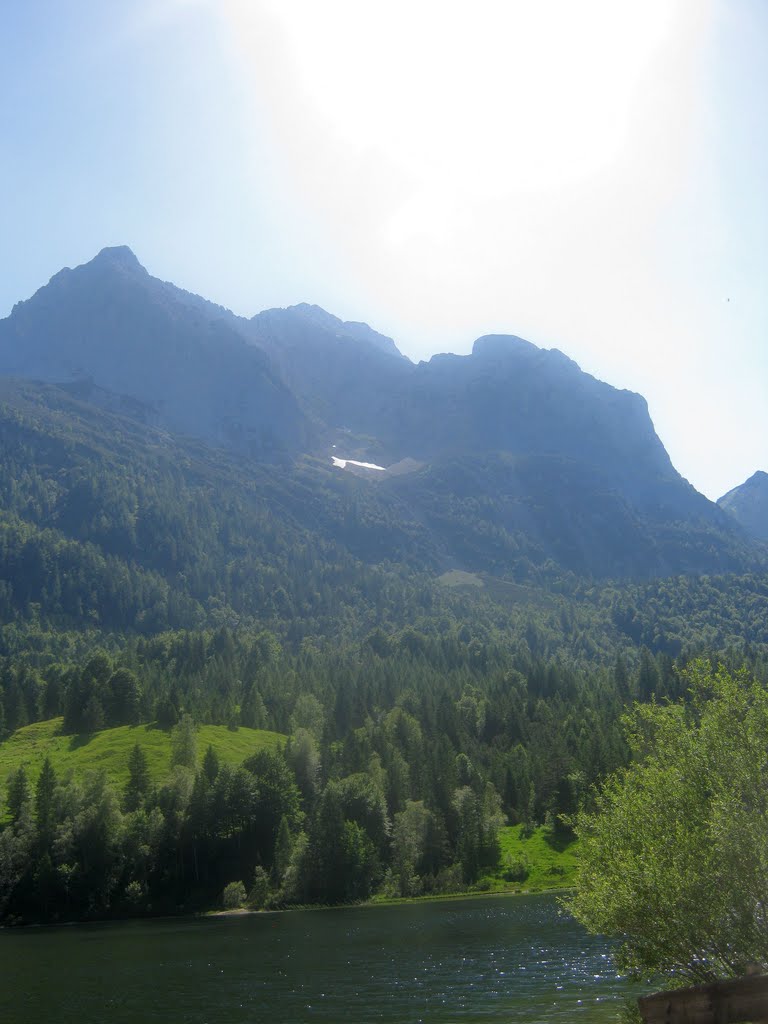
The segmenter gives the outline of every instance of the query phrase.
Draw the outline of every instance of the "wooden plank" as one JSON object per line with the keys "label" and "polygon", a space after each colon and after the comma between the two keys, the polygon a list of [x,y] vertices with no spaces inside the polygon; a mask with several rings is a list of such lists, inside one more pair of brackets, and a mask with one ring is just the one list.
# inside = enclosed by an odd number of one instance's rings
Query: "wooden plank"
{"label": "wooden plank", "polygon": [[705,985],[659,993],[639,998],[638,1003],[643,1020],[647,1024],[740,1024],[750,1022],[761,1024],[768,1022],[768,975],[757,975],[717,982]]}

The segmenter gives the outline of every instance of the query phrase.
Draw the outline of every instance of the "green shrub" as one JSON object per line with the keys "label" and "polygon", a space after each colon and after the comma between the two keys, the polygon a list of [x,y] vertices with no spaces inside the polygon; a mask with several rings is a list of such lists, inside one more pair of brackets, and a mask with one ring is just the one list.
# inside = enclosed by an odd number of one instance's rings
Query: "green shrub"
{"label": "green shrub", "polygon": [[144,887],[137,881],[133,879],[125,888],[125,898],[128,903],[137,906],[142,903],[146,895]]}
{"label": "green shrub", "polygon": [[241,908],[246,900],[246,892],[245,887],[242,881],[233,881],[226,886],[223,892],[222,900],[223,908],[229,910]]}
{"label": "green shrub", "polygon": [[257,866],[254,870],[253,882],[248,897],[248,903],[256,909],[263,909],[269,895],[269,878],[267,873],[262,866]]}
{"label": "green shrub", "polygon": [[[509,853],[505,858],[502,876],[505,881],[512,882],[524,882],[529,875],[530,869],[528,858],[524,855],[516,857]],[[562,873],[562,868],[559,872]]]}

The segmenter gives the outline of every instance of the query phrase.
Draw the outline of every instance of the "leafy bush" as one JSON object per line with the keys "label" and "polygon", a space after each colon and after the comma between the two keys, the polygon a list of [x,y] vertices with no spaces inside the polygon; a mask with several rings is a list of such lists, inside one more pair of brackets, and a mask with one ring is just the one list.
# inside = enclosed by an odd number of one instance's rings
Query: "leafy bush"
{"label": "leafy bush", "polygon": [[262,866],[257,866],[254,870],[253,880],[251,889],[248,895],[248,903],[256,909],[263,908],[269,895],[269,878],[267,873]]}
{"label": "leafy bush", "polygon": [[[529,875],[530,869],[528,858],[524,855],[517,857],[509,854],[505,857],[502,875],[505,881],[512,882],[524,882]],[[563,873],[561,868],[559,873]]]}
{"label": "leafy bush", "polygon": [[133,879],[125,888],[125,898],[128,903],[137,906],[142,903],[146,895],[144,887],[137,881]]}
{"label": "leafy bush", "polygon": [[222,901],[224,909],[229,910],[237,909],[242,907],[246,900],[246,892],[245,887],[242,881],[233,881],[226,886],[223,892]]}

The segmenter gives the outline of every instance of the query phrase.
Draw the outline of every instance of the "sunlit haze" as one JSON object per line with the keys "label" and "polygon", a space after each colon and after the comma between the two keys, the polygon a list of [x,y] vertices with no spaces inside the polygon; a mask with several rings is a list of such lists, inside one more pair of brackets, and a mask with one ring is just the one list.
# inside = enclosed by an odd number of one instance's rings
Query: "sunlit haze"
{"label": "sunlit haze", "polygon": [[366,320],[416,361],[439,351],[467,352],[482,333],[512,333],[564,351],[594,376],[645,395],[656,429],[680,472],[712,499],[768,465],[768,10],[762,0],[583,0],[479,0],[475,3],[329,0],[108,0],[54,4],[32,0],[4,11],[4,57],[0,72],[0,185],[4,199],[0,224],[0,317],[65,265],[84,263],[105,245],[129,244],[149,272],[247,315],[271,306],[313,301],[344,319]]}

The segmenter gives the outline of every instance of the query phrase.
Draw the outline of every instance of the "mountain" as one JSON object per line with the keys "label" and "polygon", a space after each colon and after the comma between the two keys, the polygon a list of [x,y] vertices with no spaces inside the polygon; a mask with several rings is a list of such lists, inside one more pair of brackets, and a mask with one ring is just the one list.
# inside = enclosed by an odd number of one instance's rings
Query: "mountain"
{"label": "mountain", "polygon": [[413,471],[370,481],[401,498],[443,543],[447,557],[463,567],[504,573],[532,545],[536,562],[548,557],[576,572],[604,576],[735,570],[750,561],[744,539],[735,535],[726,516],[678,475],[653,427],[644,398],[594,379],[558,350],[545,351],[518,337],[496,335],[478,339],[470,356],[439,355],[417,365],[356,346],[337,319],[307,315],[308,306],[260,313],[251,323],[307,409],[322,422],[340,457],[389,466],[412,460]]}
{"label": "mountain", "polygon": [[732,515],[747,533],[761,541],[768,542],[768,473],[758,470],[747,481],[728,492],[718,500],[718,505]]}
{"label": "mountain", "polygon": [[[528,881],[527,854],[504,855],[498,836],[505,815],[518,826],[567,821],[604,774],[627,763],[628,750],[618,725],[627,703],[680,698],[689,683],[683,668],[698,652],[749,666],[767,683],[768,593],[764,548],[731,515],[696,492],[673,468],[641,397],[596,380],[561,353],[502,334],[480,338],[469,356],[440,355],[415,366],[372,329],[304,304],[247,319],[148,275],[130,251],[119,247],[59,275],[0,323],[0,779],[9,768],[0,827],[0,923],[205,910],[242,878],[274,906],[446,892]],[[67,779],[64,750],[84,764],[120,764],[117,788],[98,771]],[[424,837],[405,863],[398,853],[411,831]],[[175,764],[169,775],[152,769],[170,750]]]}
{"label": "mountain", "polygon": [[311,429],[295,398],[262,352],[246,342],[235,328],[236,318],[224,309],[150,276],[127,247],[103,249],[90,263],[61,271],[27,301],[18,303],[8,318],[0,322],[0,374],[74,386],[82,399],[104,400],[103,391],[119,397],[123,410],[165,428],[263,456],[304,450],[311,441]]}
{"label": "mountain", "polygon": [[[388,355],[407,360],[399,350],[392,339],[373,330],[368,324],[359,322],[345,322],[314,304],[300,303],[284,310],[276,309],[268,310],[253,317],[251,322],[258,327],[274,319],[276,315],[285,314],[284,321],[293,321],[298,324],[302,321],[306,324],[324,333],[327,338],[334,338],[341,341],[350,340],[370,346]],[[319,336],[315,333],[308,339],[313,347],[317,347]]]}
{"label": "mountain", "polygon": [[[548,558],[581,575],[614,576],[668,575],[672,573],[736,571],[754,558],[745,539],[721,511],[678,474],[656,434],[644,398],[594,379],[558,350],[546,351],[514,336],[490,336],[477,340],[470,356],[440,355],[418,366],[401,368],[393,387],[371,387],[365,402],[360,397],[356,419],[346,405],[347,432],[337,444],[344,456],[386,465],[411,457],[418,463],[414,472],[372,479],[382,488],[398,495],[432,531],[442,537],[458,567],[525,576],[529,561],[539,564]],[[367,444],[354,444],[355,437],[369,440]]]}
{"label": "mountain", "polygon": [[369,431],[368,410],[372,403],[378,403],[378,396],[395,393],[404,386],[413,369],[412,365],[399,351],[391,339],[377,333],[365,324],[344,322],[315,305],[301,304],[284,309],[270,309],[257,314],[243,329],[246,336],[267,354],[280,371],[282,378],[301,400],[306,410],[325,431],[326,436],[340,429],[364,434]]}
{"label": "mountain", "polygon": [[[404,559],[435,572],[455,569],[537,580],[546,565],[588,577],[644,577],[681,573],[744,571],[759,563],[759,552],[729,514],[696,492],[673,467],[640,396],[594,379],[558,350],[545,350],[514,336],[492,335],[477,339],[470,356],[440,355],[414,366],[390,340],[365,324],[345,322],[312,304],[264,311],[249,320],[148,274],[128,247],[105,249],[88,264],[58,274],[0,324],[0,375],[58,385],[80,406],[70,414],[83,417],[89,405],[171,433],[175,439],[198,438],[215,449],[247,457],[242,472],[261,474],[262,495],[273,494],[277,510],[287,491],[305,496],[288,500],[304,528],[370,564]],[[280,494],[265,482],[264,465],[281,459]],[[51,390],[36,395],[37,407],[62,405]],[[362,478],[351,483],[349,470]]]}

